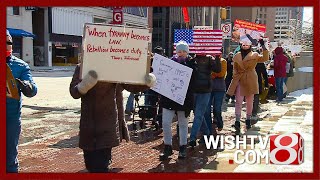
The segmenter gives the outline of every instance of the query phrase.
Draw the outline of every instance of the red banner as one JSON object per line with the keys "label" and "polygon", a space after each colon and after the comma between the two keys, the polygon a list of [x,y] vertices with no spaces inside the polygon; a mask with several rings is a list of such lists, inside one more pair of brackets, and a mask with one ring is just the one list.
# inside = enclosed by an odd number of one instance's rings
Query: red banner
{"label": "red banner", "polygon": [[258,24],[242,20],[240,20],[236,19],[234,25],[234,26],[239,25],[240,27],[238,28],[243,28],[245,29],[257,31],[261,32],[266,33],[266,25],[262,24]]}
{"label": "red banner", "polygon": [[188,12],[188,8],[186,7],[184,7],[182,8],[184,20],[185,23],[189,23],[190,21],[189,15]]}

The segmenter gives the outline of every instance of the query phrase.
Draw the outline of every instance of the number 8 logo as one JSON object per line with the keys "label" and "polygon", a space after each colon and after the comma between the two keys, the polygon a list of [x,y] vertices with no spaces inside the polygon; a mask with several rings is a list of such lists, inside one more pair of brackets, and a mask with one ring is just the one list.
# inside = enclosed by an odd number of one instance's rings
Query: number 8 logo
{"label": "number 8 logo", "polygon": [[[294,134],[274,135],[270,137],[270,162],[276,164],[284,165],[293,164],[301,164],[303,161],[303,139],[300,134],[296,133]],[[289,154],[289,156],[286,160],[282,161],[279,161],[279,159],[283,159],[284,157],[282,153],[278,153],[282,150],[286,150]],[[282,141],[287,144],[289,145],[283,145],[279,142],[282,140],[285,140],[286,138],[290,138],[290,140]],[[291,141],[290,145],[288,143]]]}

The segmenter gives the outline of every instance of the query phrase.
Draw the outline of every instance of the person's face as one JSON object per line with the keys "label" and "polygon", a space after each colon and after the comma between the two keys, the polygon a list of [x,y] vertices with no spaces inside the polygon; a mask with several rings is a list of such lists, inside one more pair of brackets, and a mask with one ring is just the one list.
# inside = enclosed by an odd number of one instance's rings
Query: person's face
{"label": "person's face", "polygon": [[228,55],[229,59],[232,59],[234,57],[232,56],[234,55],[230,54]]}
{"label": "person's face", "polygon": [[180,50],[177,52],[177,54],[179,57],[183,57],[186,58],[188,54],[186,51]]}
{"label": "person's face", "polygon": [[250,45],[248,44],[242,44],[242,49],[246,50],[250,49]]}
{"label": "person's face", "polygon": [[6,44],[7,51],[12,51],[12,38],[11,40],[10,36],[7,36],[6,40],[7,46]]}

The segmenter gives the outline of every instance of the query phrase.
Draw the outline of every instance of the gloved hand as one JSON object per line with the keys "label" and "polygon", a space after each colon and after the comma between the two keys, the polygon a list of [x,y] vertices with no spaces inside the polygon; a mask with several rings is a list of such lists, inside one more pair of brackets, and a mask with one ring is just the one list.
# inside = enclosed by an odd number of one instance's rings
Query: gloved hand
{"label": "gloved hand", "polygon": [[146,85],[150,87],[153,87],[156,83],[156,78],[154,74],[150,73],[145,76]]}
{"label": "gloved hand", "polygon": [[265,49],[266,51],[265,43],[263,39],[260,39],[259,42],[260,44],[264,51]]}
{"label": "gloved hand", "polygon": [[85,94],[97,84],[98,80],[97,81],[98,77],[98,76],[96,72],[92,70],[90,70],[84,77],[81,82],[77,85],[77,88],[80,93],[84,95]]}
{"label": "gloved hand", "polygon": [[264,40],[262,39],[260,39],[259,42],[262,47],[264,44]]}
{"label": "gloved hand", "polygon": [[30,97],[32,96],[33,88],[30,82],[26,80],[23,81],[17,78],[14,80],[16,80],[18,87],[25,96]]}

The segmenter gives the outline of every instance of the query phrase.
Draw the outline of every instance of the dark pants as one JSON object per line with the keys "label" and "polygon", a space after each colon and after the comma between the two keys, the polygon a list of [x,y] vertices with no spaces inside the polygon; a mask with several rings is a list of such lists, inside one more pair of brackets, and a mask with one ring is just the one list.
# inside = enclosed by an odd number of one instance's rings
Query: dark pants
{"label": "dark pants", "polygon": [[87,170],[91,173],[99,173],[108,172],[109,161],[111,160],[111,148],[107,148],[107,149],[94,150],[92,151],[83,150],[84,154],[85,165]]}
{"label": "dark pants", "polygon": [[277,97],[277,101],[282,101],[284,96],[283,95],[283,86],[285,78],[283,77],[278,77],[280,78],[276,78],[276,83]]}
{"label": "dark pants", "polygon": [[255,94],[254,96],[254,100],[253,105],[252,115],[255,116],[258,114],[259,104],[259,94]]}
{"label": "dark pants", "polygon": [[[20,120],[19,120],[9,119],[11,120],[7,120],[6,128],[6,172],[9,173],[17,173],[18,171],[19,164],[17,156],[18,154],[18,150],[19,136],[21,131],[21,127]],[[10,121],[12,122],[7,122]]]}
{"label": "dark pants", "polygon": [[[205,120],[210,133],[211,134],[213,134],[212,123],[211,109],[211,105],[213,105],[214,109],[213,111],[214,117],[217,122],[217,127],[219,128],[223,128],[222,109],[223,98],[225,93],[224,91],[213,91],[211,94],[211,96],[208,105],[205,115]],[[204,133],[203,129],[202,127],[202,130]]]}

